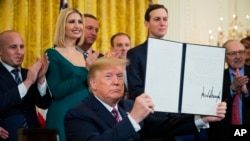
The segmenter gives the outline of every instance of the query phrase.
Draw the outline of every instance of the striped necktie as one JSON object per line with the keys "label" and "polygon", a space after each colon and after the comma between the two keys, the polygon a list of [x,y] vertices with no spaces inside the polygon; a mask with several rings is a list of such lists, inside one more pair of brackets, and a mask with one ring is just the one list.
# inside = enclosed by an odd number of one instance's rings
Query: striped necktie
{"label": "striped necktie", "polygon": [[85,60],[88,56],[88,53],[86,52],[83,53]]}
{"label": "striped necktie", "polygon": [[111,112],[114,117],[118,123],[119,122],[121,121],[121,120],[119,116],[118,110],[115,108],[113,108]]}
{"label": "striped necktie", "polygon": [[14,74],[16,83],[19,84],[22,82],[19,76],[19,69],[13,69],[11,72]]}

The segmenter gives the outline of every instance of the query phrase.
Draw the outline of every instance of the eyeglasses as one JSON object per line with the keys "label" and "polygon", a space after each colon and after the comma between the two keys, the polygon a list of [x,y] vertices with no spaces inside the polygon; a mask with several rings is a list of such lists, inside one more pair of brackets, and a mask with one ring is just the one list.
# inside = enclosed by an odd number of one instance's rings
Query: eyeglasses
{"label": "eyeglasses", "polygon": [[238,56],[236,55],[239,54],[241,56],[245,54],[245,50],[238,50],[240,51],[236,51],[225,53],[228,55],[232,57]]}

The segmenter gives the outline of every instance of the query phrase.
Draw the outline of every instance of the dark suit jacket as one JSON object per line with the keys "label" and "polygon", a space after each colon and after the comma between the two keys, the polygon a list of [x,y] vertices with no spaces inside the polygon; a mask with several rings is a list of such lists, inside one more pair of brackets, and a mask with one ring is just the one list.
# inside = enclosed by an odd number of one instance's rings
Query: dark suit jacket
{"label": "dark suit jacket", "polygon": [[[211,126],[210,127],[208,130],[209,140],[214,141],[226,141],[230,140],[230,136],[232,136],[230,130],[231,123],[232,109],[232,105],[233,97],[231,96],[230,89],[231,82],[230,77],[229,71],[227,68],[224,72],[224,77],[223,90],[222,101],[226,101],[227,102],[227,106],[226,117],[222,120],[220,122],[210,123]],[[243,117],[242,115],[243,120],[243,124],[250,124],[250,96],[246,97],[243,96],[242,99],[242,111]],[[245,75],[249,77],[250,79],[250,68],[246,67],[245,68]],[[250,90],[250,83],[248,83],[247,86],[248,90]]]}
{"label": "dark suit jacket", "polygon": [[[51,97],[48,90],[45,96],[41,97],[38,91],[37,87],[37,83],[33,84],[29,89],[26,95],[22,100],[20,97],[20,95],[18,90],[18,86],[15,81],[13,77],[7,69],[0,62],[0,120],[0,125],[4,128],[9,132],[10,136],[9,140],[12,141],[17,141],[17,132],[18,128],[22,128],[24,124],[24,119],[25,117],[29,127],[33,128],[38,127],[40,127],[38,120],[37,121],[36,109],[35,105],[36,105],[41,108],[44,109],[48,108],[51,102]],[[26,80],[27,70],[22,68],[21,71],[22,76],[22,80]]]}
{"label": "dark suit jacket", "polygon": [[135,132],[133,127],[127,116],[127,112],[130,112],[134,103],[130,100],[125,99],[120,101],[118,105],[118,109],[122,117],[122,122],[121,120],[118,124],[115,119],[109,111],[103,106],[101,102],[96,99],[93,94],[77,106],[68,111],[65,117],[65,129],[66,133],[67,141],[86,141],[84,140],[93,141],[126,141],[130,140],[132,141],[139,140],[143,140],[158,137],[162,137],[171,138],[176,135],[183,134],[196,133],[197,131],[196,127],[194,124],[194,116],[188,116],[168,118],[155,118],[153,115],[149,115],[144,121],[140,123],[141,128],[140,132]]}
{"label": "dark suit jacket", "polygon": [[128,86],[129,98],[133,100],[139,95],[144,92],[145,86],[145,75],[146,71],[147,53],[147,39],[144,43],[137,46],[129,50],[127,54],[127,58],[130,60],[130,64],[127,67],[127,76]]}

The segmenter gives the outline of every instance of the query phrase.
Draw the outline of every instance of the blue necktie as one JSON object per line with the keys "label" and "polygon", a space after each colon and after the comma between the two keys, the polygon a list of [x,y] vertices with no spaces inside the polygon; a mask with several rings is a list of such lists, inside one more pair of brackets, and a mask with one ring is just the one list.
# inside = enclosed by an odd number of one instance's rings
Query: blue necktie
{"label": "blue necktie", "polygon": [[14,74],[16,83],[19,84],[22,82],[19,76],[19,72],[18,74],[19,70],[17,69],[13,69],[11,72]]}

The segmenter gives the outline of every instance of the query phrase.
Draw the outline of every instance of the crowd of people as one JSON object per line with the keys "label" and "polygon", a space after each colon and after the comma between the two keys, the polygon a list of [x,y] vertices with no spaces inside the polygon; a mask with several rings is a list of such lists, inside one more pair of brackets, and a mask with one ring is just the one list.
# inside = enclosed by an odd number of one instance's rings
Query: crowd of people
{"label": "crowd of people", "polygon": [[[230,128],[231,125],[241,125],[250,124],[250,98],[248,89],[250,88],[249,80],[250,74],[250,38],[247,37],[241,40],[229,40],[222,46],[226,48],[225,60],[229,67],[224,72],[224,78],[222,100],[218,105],[216,111],[217,116],[193,115],[189,114],[181,115],[174,115],[162,112],[158,112],[154,110],[155,104],[148,93],[145,92],[145,84],[147,57],[147,39],[143,43],[132,48],[130,36],[123,32],[117,32],[110,39],[110,52],[103,54],[97,51],[93,50],[92,46],[97,38],[99,27],[98,19],[94,15],[86,13],[84,15],[74,8],[65,8],[60,13],[57,20],[53,45],[45,51],[42,58],[36,58],[35,63],[28,68],[22,68],[22,64],[25,52],[25,44],[21,36],[17,31],[11,30],[7,30],[0,33],[0,113],[0,141],[18,141],[17,134],[18,129],[23,128],[41,128],[37,116],[36,107],[48,110],[46,117],[46,128],[53,128],[58,130],[60,141],[125,141],[129,140],[134,141],[141,140],[160,141],[179,140],[174,137],[185,135],[199,135],[202,130],[206,131],[207,135],[199,140],[224,141],[230,140],[231,133]],[[159,4],[152,4],[145,12],[144,23],[148,31],[148,37],[159,39],[163,39],[167,32],[168,26],[168,12],[167,8]],[[239,114],[237,122],[233,119]],[[236,106],[236,97],[240,107]],[[237,107],[237,113],[235,114],[235,107]],[[183,136],[182,141],[186,140]]]}

